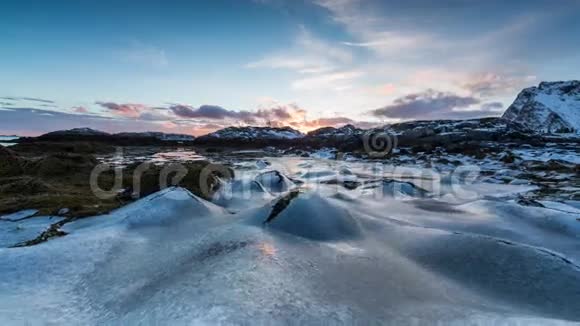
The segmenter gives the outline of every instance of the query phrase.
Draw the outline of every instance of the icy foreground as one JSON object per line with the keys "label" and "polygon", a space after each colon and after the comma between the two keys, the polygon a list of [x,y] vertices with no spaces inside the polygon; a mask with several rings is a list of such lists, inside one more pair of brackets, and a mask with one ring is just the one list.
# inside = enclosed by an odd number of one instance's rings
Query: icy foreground
{"label": "icy foreground", "polygon": [[[255,168],[224,188],[224,193],[212,203],[199,198],[180,188],[169,188],[104,216],[93,217],[66,224],[61,229],[69,234],[32,247],[0,249],[0,321],[1,325],[24,324],[205,324],[370,323],[429,324],[438,322],[456,324],[555,324],[580,321],[580,211],[574,203],[543,202],[545,207],[522,206],[515,201],[515,194],[529,190],[529,186],[489,184],[472,184],[455,191],[444,184],[441,189],[432,189],[422,184],[393,180],[380,180],[366,183],[355,191],[348,186],[357,180],[354,176],[371,172],[372,165],[345,163],[340,167],[322,164],[315,160],[280,158],[269,165],[251,162]],[[19,223],[26,229],[30,219],[0,223]]]}

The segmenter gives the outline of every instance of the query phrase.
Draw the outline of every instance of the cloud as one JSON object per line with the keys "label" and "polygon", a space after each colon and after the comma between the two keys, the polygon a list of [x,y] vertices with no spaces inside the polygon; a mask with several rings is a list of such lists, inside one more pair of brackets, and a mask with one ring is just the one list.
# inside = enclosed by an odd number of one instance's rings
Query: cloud
{"label": "cloud", "polygon": [[152,121],[168,121],[173,119],[173,117],[171,117],[164,113],[160,113],[164,111],[155,110],[155,108],[153,108],[149,111],[145,112],[141,112],[138,118],[139,120]]}
{"label": "cloud", "polygon": [[346,125],[355,123],[355,121],[349,118],[345,117],[332,117],[328,118],[322,118],[306,121],[299,123],[293,125],[302,128],[314,129],[324,127],[338,127]]}
{"label": "cloud", "polygon": [[51,100],[39,98],[31,97],[0,97],[0,99],[8,100],[13,101],[30,101],[43,103],[48,104],[55,104],[55,102]]}
{"label": "cloud", "polygon": [[494,73],[483,73],[479,74],[475,74],[468,77],[468,80],[464,81],[461,87],[471,92],[472,94],[483,97],[487,97],[499,95],[511,94],[519,91],[523,88],[528,86],[536,80],[536,77],[528,75],[526,76],[514,76],[502,75]]}
{"label": "cloud", "polygon": [[469,111],[465,111],[471,106],[480,103],[480,100],[471,96],[462,96],[447,92],[441,92],[430,89],[424,92],[411,94],[397,99],[390,105],[369,112],[376,117],[402,119],[431,119],[460,118],[477,114],[477,112]]}
{"label": "cloud", "polygon": [[253,68],[282,69],[291,70],[301,74],[315,74],[328,72],[334,70],[338,67],[353,62],[353,54],[343,46],[339,46],[325,41],[315,36],[307,29],[303,26],[299,26],[299,31],[290,49],[285,49],[282,51],[269,54],[258,60],[249,63],[244,66],[247,68]]}
{"label": "cloud", "polygon": [[85,114],[90,112],[89,111],[86,107],[82,106],[72,107],[73,112]]}
{"label": "cloud", "polygon": [[321,74],[316,76],[295,80],[291,85],[294,90],[307,90],[309,91],[323,89],[345,90],[353,86],[349,84],[351,81],[364,75],[364,73],[360,71],[344,71],[340,72],[336,72],[325,74]]}
{"label": "cloud", "polygon": [[185,125],[180,128],[170,130],[160,122],[139,120],[74,113],[68,113],[50,110],[27,108],[12,108],[0,110],[0,130],[5,133],[26,136],[33,136],[57,130],[85,127],[88,127],[108,132],[118,132],[131,131],[140,132],[148,131],[177,132],[191,134],[198,134],[196,128],[189,125]]}
{"label": "cloud", "polygon": [[95,103],[100,106],[109,110],[115,114],[126,117],[135,118],[139,117],[143,111],[148,107],[142,104],[120,104],[113,102],[99,102],[99,101]]}
{"label": "cloud", "polygon": [[209,105],[203,105],[198,108],[195,108],[188,105],[173,105],[168,109],[179,117],[183,119],[182,122],[190,122],[201,123],[200,119],[211,122],[205,123],[205,128],[214,128],[218,127],[222,128],[233,125],[240,125],[240,122],[245,125],[280,127],[290,126],[305,131],[330,126],[341,126],[347,124],[357,124],[358,122],[346,117],[324,117],[311,120],[307,119],[307,110],[293,103],[287,104],[282,104],[272,100],[268,100],[260,105],[255,111],[249,111],[245,110],[239,111],[229,110],[219,106]]}
{"label": "cloud", "polygon": [[491,112],[495,112],[502,113],[504,109],[504,107],[503,103],[499,102],[488,102],[490,103],[486,103],[482,104],[481,109],[481,111]]}
{"label": "cloud", "polygon": [[295,104],[289,104],[285,105],[281,104],[272,104],[269,106],[263,106],[257,110],[256,116],[267,120],[290,121],[304,120],[306,115],[306,110],[301,108]]}
{"label": "cloud", "polygon": [[306,120],[307,110],[304,109],[293,103],[289,104],[282,104],[273,102],[268,104],[262,104],[259,108],[257,112],[256,116],[264,120],[268,125],[281,127],[291,125],[295,123],[300,123]]}
{"label": "cloud", "polygon": [[325,117],[316,119],[308,120],[298,123],[292,123],[291,126],[299,129],[305,131],[310,131],[326,127],[332,127],[337,128],[342,127],[346,125],[352,125],[359,128],[366,129],[374,128],[383,124],[379,122],[358,121],[351,119],[347,117]]}
{"label": "cloud", "polygon": [[197,108],[187,105],[173,105],[168,109],[177,116],[182,118],[193,119],[227,120],[233,123],[237,123],[242,122],[248,124],[264,125],[265,124],[286,125],[290,122],[304,119],[306,111],[294,104],[285,105],[277,104],[271,104],[267,106],[263,105],[255,111],[239,110],[241,111],[229,110],[219,106],[211,105],[203,105]]}
{"label": "cloud", "polygon": [[372,87],[371,90],[374,94],[385,96],[389,96],[394,94],[397,89],[397,88],[394,84],[390,83],[386,83],[375,87]]}
{"label": "cloud", "polygon": [[434,37],[430,35],[406,35],[401,32],[388,31],[378,32],[365,31],[362,36],[366,40],[361,42],[342,42],[342,44],[353,47],[366,48],[384,56],[391,55],[400,55],[401,52],[407,52],[405,56],[411,56],[415,54],[412,51],[422,48],[428,47],[435,48],[442,48],[443,46],[441,39],[436,41]]}
{"label": "cloud", "polygon": [[[553,9],[549,1],[531,0],[527,2],[511,1],[434,1],[414,0],[404,1],[386,0],[382,1],[340,0],[313,0],[314,4],[326,10],[334,22],[346,30],[351,39],[344,40],[341,44],[354,48],[366,49],[375,57],[367,61],[367,72],[395,69],[391,76],[400,75],[409,71],[433,67],[444,70],[466,73],[485,71],[527,70],[542,61],[541,72],[545,67],[545,60],[538,60],[541,56],[551,61],[563,56],[570,56],[569,44],[558,30],[575,31],[579,25],[571,16],[569,9]],[[545,44],[561,43],[563,46],[537,47],[538,42]],[[567,1],[567,6],[577,8],[579,1]],[[503,94],[517,92],[518,89],[509,88]],[[427,87],[441,87],[436,82]],[[501,88],[494,88],[492,92],[500,91]]]}
{"label": "cloud", "polygon": [[414,55],[416,50],[420,49],[438,47],[444,47],[442,40],[434,41],[435,37],[429,33],[415,29],[401,28],[398,24],[394,24],[396,28],[387,23],[398,19],[398,17],[391,15],[386,15],[380,11],[386,10],[379,5],[370,1],[366,2],[362,2],[358,0],[314,0],[315,4],[327,10],[331,15],[333,21],[345,27],[355,41],[345,41],[341,44],[352,47],[366,48],[381,56],[389,56],[394,55],[398,57],[404,52],[406,57]]}
{"label": "cloud", "polygon": [[[470,96],[488,101],[504,100],[520,91],[527,83],[529,74],[528,56],[515,55],[521,44],[520,39],[532,37],[530,30],[534,30],[546,22],[535,10],[539,7],[537,2],[528,8],[522,4],[502,3],[498,1],[446,1],[442,4],[423,0],[411,0],[403,2],[392,0],[314,0],[307,2],[317,7],[314,11],[326,16],[334,23],[339,31],[330,38],[324,38],[322,33],[313,33],[303,26],[292,44],[248,64],[247,68],[285,69],[295,73],[289,83],[292,91],[303,103],[323,109],[330,108],[344,112],[378,107],[394,98],[432,88]],[[496,13],[500,7],[506,7],[506,11],[484,20],[480,18],[487,13]],[[428,70],[437,72],[427,78],[412,78]],[[456,17],[469,16],[473,24],[466,25]]]}
{"label": "cloud", "polygon": [[230,110],[223,108],[219,106],[211,105],[203,105],[198,108],[194,108],[190,106],[186,105],[174,105],[169,108],[175,115],[184,118],[202,118],[220,120],[226,119],[230,119],[241,120],[247,123],[255,122],[255,114],[248,111],[238,111]]}

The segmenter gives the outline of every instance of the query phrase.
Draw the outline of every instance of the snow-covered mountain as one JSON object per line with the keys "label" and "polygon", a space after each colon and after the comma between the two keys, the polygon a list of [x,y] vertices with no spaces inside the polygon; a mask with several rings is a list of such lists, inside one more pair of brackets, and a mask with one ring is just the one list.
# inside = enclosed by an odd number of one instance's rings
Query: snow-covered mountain
{"label": "snow-covered mountain", "polygon": [[240,140],[250,140],[254,139],[265,140],[288,140],[302,138],[304,135],[299,131],[289,127],[278,128],[268,127],[229,127],[209,134],[202,137],[205,139]]}
{"label": "snow-covered mountain", "polygon": [[503,118],[520,124],[528,129],[542,133],[580,133],[580,81],[543,82],[537,87],[526,88],[519,94],[515,101],[507,110],[504,114]]}
{"label": "snow-covered mountain", "polygon": [[195,136],[183,134],[177,134],[157,132],[126,132],[124,133],[120,133],[113,135],[118,137],[139,138],[153,138],[164,141],[193,141],[195,138]]}
{"label": "snow-covered mountain", "polygon": [[52,132],[42,135],[44,137],[67,136],[77,135],[80,136],[109,136],[110,134],[108,133],[93,129],[89,128],[72,128],[74,129],[65,130],[61,130]]}
{"label": "snow-covered mountain", "polygon": [[158,132],[126,132],[111,134],[101,131],[89,128],[75,128],[73,129],[56,131],[45,134],[39,137],[46,139],[62,138],[77,137],[81,138],[86,137],[93,139],[113,140],[121,138],[124,139],[153,139],[161,141],[192,141],[196,138],[190,135],[182,134],[177,134]]}
{"label": "snow-covered mountain", "polygon": [[512,131],[524,131],[519,125],[505,119],[493,117],[487,118],[480,118],[465,120],[436,120],[412,121],[397,123],[374,129],[371,131],[376,132],[384,131],[394,135],[411,137],[416,138],[426,137],[436,135],[442,135],[484,133],[506,133]]}
{"label": "snow-covered mountain", "polygon": [[330,127],[326,127],[322,128],[312,131],[307,134],[308,137],[325,138],[341,138],[361,135],[365,131],[350,124],[344,126],[339,128]]}

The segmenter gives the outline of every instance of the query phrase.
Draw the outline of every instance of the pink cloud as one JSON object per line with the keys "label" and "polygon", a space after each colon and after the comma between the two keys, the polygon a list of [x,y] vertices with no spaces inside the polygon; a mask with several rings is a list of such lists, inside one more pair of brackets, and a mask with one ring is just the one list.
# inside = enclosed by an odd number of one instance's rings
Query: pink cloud
{"label": "pink cloud", "polygon": [[147,109],[147,106],[140,104],[129,104],[131,103],[124,104],[120,104],[112,102],[96,102],[96,104],[109,110],[115,114],[126,117],[136,118],[140,116],[143,110]]}
{"label": "pink cloud", "polygon": [[391,95],[396,91],[396,87],[391,83],[389,83],[387,84],[381,85],[376,88],[375,91],[378,95],[382,95],[386,96]]}
{"label": "pink cloud", "polygon": [[78,107],[73,107],[72,110],[77,113],[81,113],[85,114],[90,112],[89,111],[86,107],[80,106],[76,106]]}

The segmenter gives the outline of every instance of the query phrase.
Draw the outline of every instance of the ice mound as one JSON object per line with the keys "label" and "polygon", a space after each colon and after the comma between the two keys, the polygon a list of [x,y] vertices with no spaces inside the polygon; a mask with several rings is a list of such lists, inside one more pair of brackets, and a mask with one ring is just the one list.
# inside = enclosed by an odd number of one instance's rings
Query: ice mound
{"label": "ice mound", "polygon": [[212,202],[219,206],[229,209],[238,210],[246,208],[254,207],[263,205],[267,201],[272,200],[273,196],[257,181],[243,179],[245,180],[233,180],[232,182],[224,183],[218,192],[213,197]]}
{"label": "ice mound", "polygon": [[258,175],[255,179],[255,181],[259,182],[264,188],[270,192],[275,193],[280,193],[285,192],[295,187],[295,183],[282,173],[278,171],[274,170],[275,171],[269,171]]}
{"label": "ice mound", "polygon": [[580,317],[577,301],[580,297],[579,287],[580,277],[580,269],[576,264],[561,255],[545,249],[495,237],[459,232],[448,232],[432,230],[424,230],[417,233],[409,230],[398,230],[402,232],[384,237],[390,246],[398,248],[399,252],[432,271],[462,284],[466,287],[504,302],[511,302],[522,307],[530,307],[535,312],[549,317],[576,320]]}
{"label": "ice mound", "polygon": [[377,183],[373,183],[366,185],[364,191],[368,192],[367,193],[377,197],[392,197],[396,199],[407,199],[422,198],[427,197],[429,193],[425,190],[417,186],[411,182],[398,181],[396,180],[389,179],[383,180]]}
{"label": "ice mound", "polygon": [[387,194],[387,195],[395,197],[399,196],[420,197],[424,197],[429,193],[423,189],[418,187],[414,184],[410,182],[404,182],[393,180],[382,180],[382,190],[383,194]]}
{"label": "ice mound", "polygon": [[337,174],[337,172],[332,170],[318,170],[316,171],[310,171],[306,172],[300,176],[304,179],[315,180],[326,180],[326,179],[335,177]]}
{"label": "ice mound", "polygon": [[125,226],[129,228],[155,227],[169,226],[180,223],[182,221],[207,217],[220,216],[227,214],[224,209],[214,204],[204,200],[194,195],[184,188],[172,187],[153,194],[106,215],[82,219],[71,223],[65,224],[61,229],[67,233],[86,228],[105,227],[113,225]]}
{"label": "ice mound", "polygon": [[362,233],[360,225],[349,211],[336,205],[332,204],[329,200],[322,197],[316,193],[296,190],[291,192],[277,201],[264,224],[268,229],[280,231],[308,239],[322,241],[341,241],[359,238]]}
{"label": "ice mound", "polygon": [[226,212],[220,207],[194,195],[184,188],[170,188],[166,191],[163,191],[133,205],[126,210],[122,209],[118,212],[127,216],[125,222],[134,227],[140,227],[152,225],[157,226],[170,224],[179,219],[191,219],[223,215]]}
{"label": "ice mound", "polygon": [[271,163],[265,160],[259,160],[255,162],[255,164],[256,168],[261,170],[264,169],[265,169],[271,165]]}

